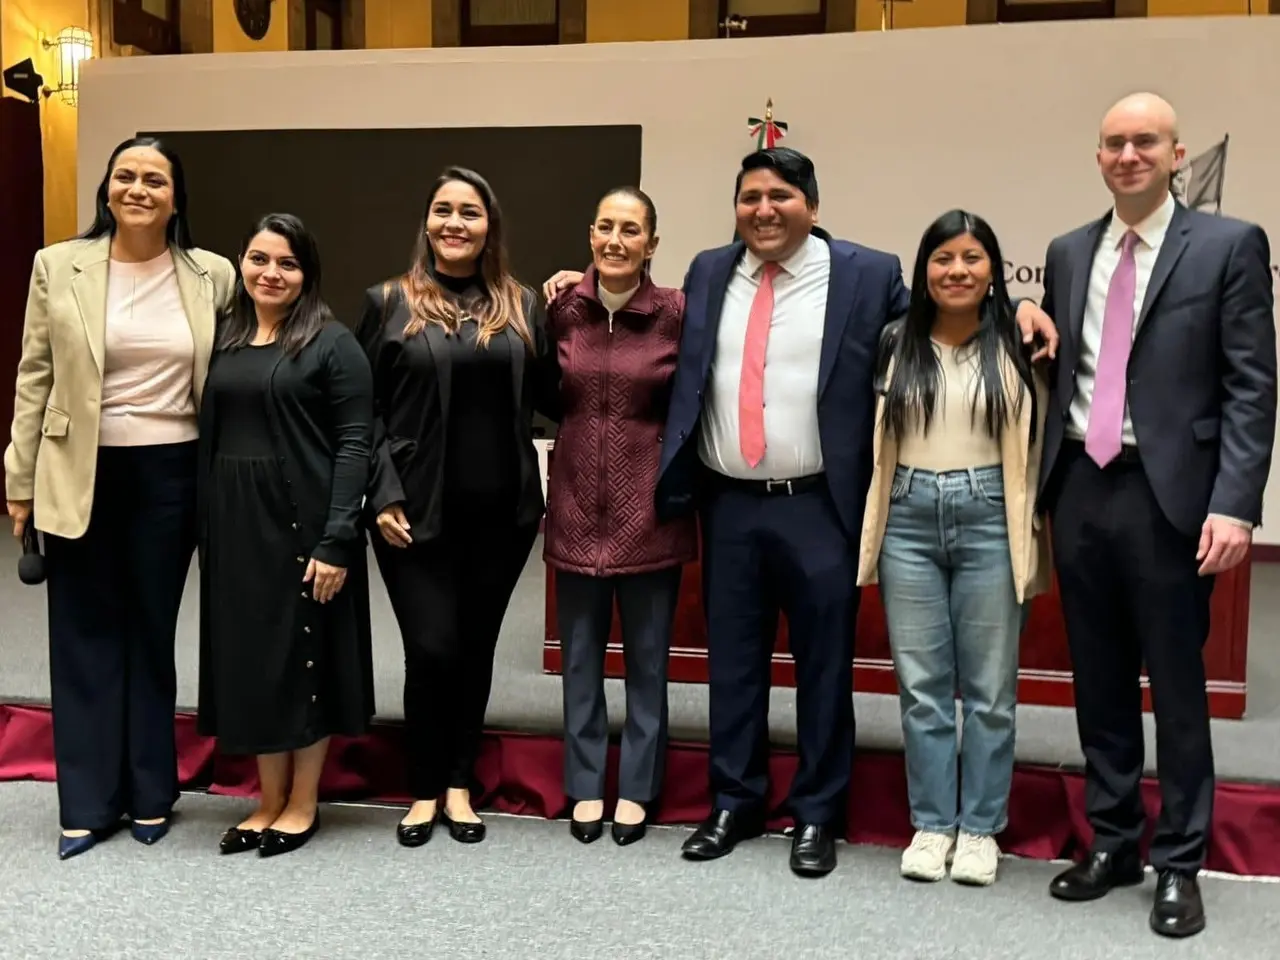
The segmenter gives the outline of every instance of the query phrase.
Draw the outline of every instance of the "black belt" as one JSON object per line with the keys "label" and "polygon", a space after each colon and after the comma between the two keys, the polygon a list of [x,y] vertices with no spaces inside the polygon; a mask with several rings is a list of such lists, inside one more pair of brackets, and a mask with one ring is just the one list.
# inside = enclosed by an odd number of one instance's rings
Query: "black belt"
{"label": "black belt", "polygon": [[734,478],[712,471],[714,485],[721,489],[730,489],[762,496],[797,495],[817,490],[825,485],[825,474],[814,474],[796,478],[762,480]]}
{"label": "black belt", "polygon": [[[1111,462],[1135,465],[1139,465],[1142,463],[1137,445],[1123,445],[1119,453]],[[1078,455],[1087,455],[1084,442],[1070,437],[1064,437],[1062,444],[1064,451],[1070,451]]]}

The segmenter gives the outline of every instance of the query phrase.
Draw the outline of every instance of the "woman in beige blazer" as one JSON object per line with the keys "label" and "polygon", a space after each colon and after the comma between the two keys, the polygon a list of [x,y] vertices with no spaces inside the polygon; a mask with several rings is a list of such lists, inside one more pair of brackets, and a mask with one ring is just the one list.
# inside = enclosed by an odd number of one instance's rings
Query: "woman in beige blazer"
{"label": "woman in beige blazer", "polygon": [[185,183],[180,159],[157,139],[132,138],[114,149],[97,193],[95,222],[83,236],[43,248],[35,258],[26,313],[10,443],[4,457],[7,508],[17,537],[30,522],[45,536],[53,723],[61,822],[59,854],[63,859],[88,850],[128,816],[134,838],[149,845],[164,837],[178,789],[174,732],[176,620],[196,538],[196,421],[218,315],[232,296],[235,272],[229,260],[194,247],[187,224]]}
{"label": "woman in beige blazer", "polygon": [[[874,444],[874,471],[864,516],[858,584],[879,583],[900,694],[910,807],[916,834],[902,858],[902,875],[919,880],[941,880],[950,861],[952,880],[982,886],[995,881],[999,857],[995,835],[1005,828],[1013,761],[1019,639],[1027,600],[1045,589],[1049,572],[1042,528],[1035,502],[1047,389],[1020,337],[1000,268],[1003,261],[995,235],[983,219],[953,210],[928,227],[917,253],[908,314],[882,334]],[[962,744],[957,748],[955,691],[959,689],[963,716]]]}

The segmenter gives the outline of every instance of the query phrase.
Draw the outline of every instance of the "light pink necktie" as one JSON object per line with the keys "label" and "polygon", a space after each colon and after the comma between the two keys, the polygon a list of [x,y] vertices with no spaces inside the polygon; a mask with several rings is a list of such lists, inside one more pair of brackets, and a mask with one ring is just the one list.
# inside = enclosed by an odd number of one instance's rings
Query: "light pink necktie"
{"label": "light pink necktie", "polygon": [[1134,247],[1138,238],[1131,230],[1123,236],[1121,256],[1110,283],[1106,303],[1091,406],[1085,441],[1086,453],[1101,467],[1106,467],[1122,450],[1122,432],[1126,398],[1127,368],[1132,346],[1135,314],[1136,269]]}
{"label": "light pink necktie", "polygon": [[745,339],[740,379],[739,402],[740,448],[747,463],[754,468],[763,458],[765,451],[763,384],[766,351],[774,304],[773,280],[779,268],[776,262],[765,262],[759,285],[750,310]]}

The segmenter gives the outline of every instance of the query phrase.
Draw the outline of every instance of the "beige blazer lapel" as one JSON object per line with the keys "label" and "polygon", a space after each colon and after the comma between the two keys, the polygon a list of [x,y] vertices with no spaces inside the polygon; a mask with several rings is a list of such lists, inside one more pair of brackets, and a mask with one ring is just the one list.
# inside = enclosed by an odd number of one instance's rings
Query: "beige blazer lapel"
{"label": "beige blazer lapel", "polygon": [[75,273],[71,287],[99,376],[104,372],[108,269],[110,237],[105,236],[87,244],[75,259],[72,266]]}
{"label": "beige blazer lapel", "polygon": [[216,321],[213,285],[206,268],[194,258],[175,248],[172,253],[181,302],[192,334],[194,347],[193,366],[193,393],[197,407],[201,403],[205,378],[212,350]]}

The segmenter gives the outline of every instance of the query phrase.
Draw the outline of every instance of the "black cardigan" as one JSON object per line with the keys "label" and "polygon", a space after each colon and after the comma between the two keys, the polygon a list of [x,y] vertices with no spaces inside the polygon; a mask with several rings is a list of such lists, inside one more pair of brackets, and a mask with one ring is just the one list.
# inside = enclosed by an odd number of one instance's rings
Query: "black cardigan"
{"label": "black cardigan", "polygon": [[[384,507],[399,503],[404,511],[415,543],[430,540],[441,533],[451,376],[450,352],[444,328],[429,323],[422,332],[408,339],[403,332],[410,313],[396,281],[366,289],[357,334],[373,370],[375,421],[373,465],[366,503],[370,525]],[[522,286],[522,306],[533,344],[533,351],[510,327],[503,332],[511,347],[514,404],[513,441],[518,449],[518,499],[515,523],[528,526],[538,522],[545,509],[540,470],[533,436],[534,411],[558,421],[560,371],[555,346],[546,333],[546,315],[539,295]]]}
{"label": "black cardigan", "polygon": [[[331,320],[293,359],[281,354],[273,369],[267,407],[272,443],[290,491],[299,552],[325,563],[346,568],[363,562],[366,543],[361,517],[362,503],[368,481],[373,434],[373,384],[368,362],[353,333],[340,323]],[[200,541],[202,557],[208,539],[206,493],[217,423],[216,402],[211,396],[200,409]]]}

